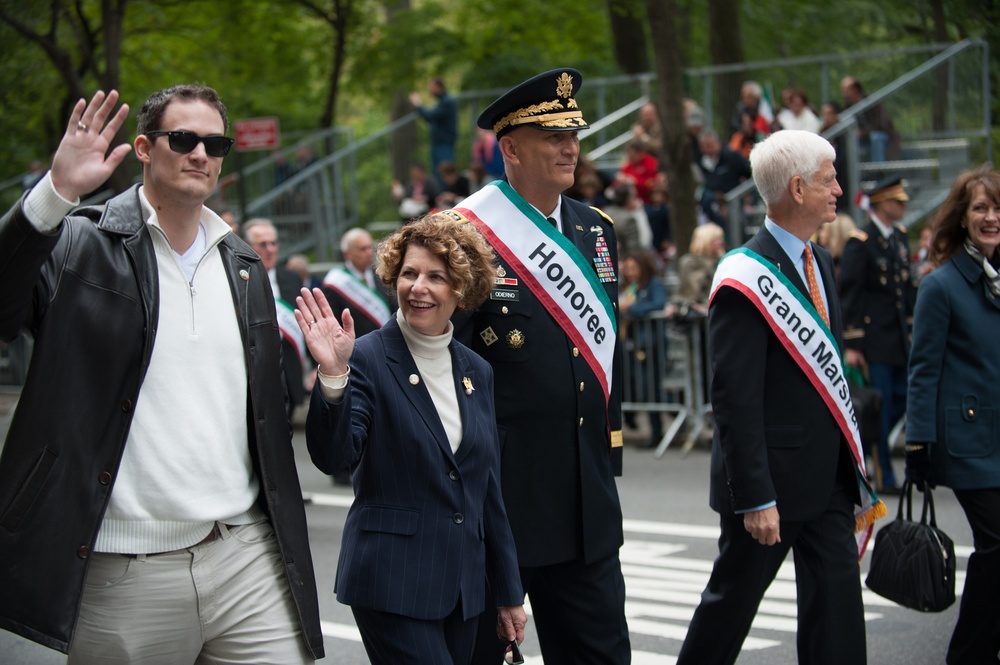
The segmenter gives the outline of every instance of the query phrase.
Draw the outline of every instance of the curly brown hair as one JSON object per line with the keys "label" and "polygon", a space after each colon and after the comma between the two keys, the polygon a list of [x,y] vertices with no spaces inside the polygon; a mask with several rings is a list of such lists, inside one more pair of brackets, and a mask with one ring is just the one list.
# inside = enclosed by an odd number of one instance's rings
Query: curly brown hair
{"label": "curly brown hair", "polygon": [[956,178],[946,199],[940,208],[934,224],[934,232],[929,259],[936,265],[942,265],[961,249],[967,236],[967,231],[963,225],[970,204],[976,188],[982,186],[986,195],[996,202],[1000,202],[1000,173],[988,162],[975,169],[964,171]]}
{"label": "curly brown hair", "polygon": [[487,298],[496,281],[495,255],[492,248],[474,226],[453,210],[426,215],[409,223],[379,243],[377,250],[377,274],[385,286],[395,289],[401,267],[407,248],[412,245],[423,247],[444,262],[450,286],[458,299],[458,309],[468,311],[478,308]]}

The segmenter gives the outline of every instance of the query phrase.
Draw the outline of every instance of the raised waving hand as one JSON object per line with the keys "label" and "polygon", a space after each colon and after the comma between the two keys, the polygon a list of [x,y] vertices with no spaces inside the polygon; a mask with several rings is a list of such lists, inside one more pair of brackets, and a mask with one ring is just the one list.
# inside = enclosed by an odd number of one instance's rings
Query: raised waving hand
{"label": "raised waving hand", "polygon": [[345,309],[341,315],[343,325],[338,321],[322,291],[316,287],[311,292],[306,288],[301,288],[301,295],[296,298],[297,308],[295,312],[296,320],[303,333],[306,344],[312,356],[319,365],[319,371],[328,376],[334,376],[346,374],[348,370],[348,362],[353,352],[355,338],[354,323],[349,310]]}
{"label": "raised waving hand", "polygon": [[119,96],[115,89],[106,94],[102,91],[97,91],[89,103],[81,98],[74,106],[64,135],[53,158],[51,170],[52,183],[58,193],[67,200],[74,201],[94,190],[106,181],[120,164],[131,149],[130,144],[121,144],[108,153],[112,141],[124,122],[129,112],[128,104],[124,104],[114,113]]}

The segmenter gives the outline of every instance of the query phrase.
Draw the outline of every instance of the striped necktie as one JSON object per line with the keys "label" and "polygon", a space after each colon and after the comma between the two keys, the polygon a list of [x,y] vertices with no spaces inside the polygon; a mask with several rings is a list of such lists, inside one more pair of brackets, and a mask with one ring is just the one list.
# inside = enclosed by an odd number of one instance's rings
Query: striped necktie
{"label": "striped necktie", "polygon": [[813,257],[810,244],[807,242],[805,246],[804,253],[805,271],[810,297],[818,312],[828,327],[830,326],[829,318],[819,286],[816,277]]}

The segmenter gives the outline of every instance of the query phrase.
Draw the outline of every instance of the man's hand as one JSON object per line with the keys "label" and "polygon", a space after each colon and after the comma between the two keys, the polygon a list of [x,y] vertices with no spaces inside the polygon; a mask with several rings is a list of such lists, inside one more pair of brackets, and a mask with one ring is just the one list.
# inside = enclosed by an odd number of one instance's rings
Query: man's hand
{"label": "man's hand", "polygon": [[780,524],[779,515],[776,505],[762,510],[749,512],[744,514],[744,526],[753,538],[762,544],[770,546],[780,542]]}
{"label": "man's hand", "polygon": [[78,100],[71,114],[66,131],[52,160],[51,175],[52,184],[59,195],[70,201],[75,201],[97,188],[109,178],[131,149],[130,144],[121,144],[107,154],[112,141],[126,119],[129,109],[125,103],[112,115],[119,96],[117,91],[113,90],[106,95],[101,91],[97,91],[89,104],[83,99]]}
{"label": "man's hand", "polygon": [[526,625],[526,614],[522,606],[502,606],[498,608],[497,629],[497,637],[504,642],[515,641],[519,644],[523,642],[524,636],[524,629]]}
{"label": "man's hand", "polygon": [[866,368],[866,363],[863,352],[854,349],[846,349],[844,359],[846,365],[859,368]]}

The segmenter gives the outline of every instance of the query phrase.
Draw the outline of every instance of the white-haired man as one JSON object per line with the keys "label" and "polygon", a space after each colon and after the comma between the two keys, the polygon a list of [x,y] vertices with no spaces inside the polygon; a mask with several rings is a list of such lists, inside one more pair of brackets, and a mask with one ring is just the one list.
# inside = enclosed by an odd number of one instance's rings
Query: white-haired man
{"label": "white-haired man", "polygon": [[303,375],[306,358],[305,341],[294,318],[295,300],[303,284],[298,274],[278,264],[279,245],[277,228],[270,219],[262,218],[253,218],[244,223],[242,231],[244,240],[257,252],[267,273],[275,301],[278,325],[282,340],[282,367],[288,394],[287,413],[290,419],[296,407],[301,404],[306,394]]}
{"label": "white-haired man", "polygon": [[710,504],[721,516],[720,552],[678,658],[679,665],[735,663],[764,593],[791,548],[794,553],[798,599],[798,647],[800,663],[863,665],[866,661],[865,624],[857,562],[871,528],[855,539],[856,518],[869,525],[881,509],[865,477],[860,442],[841,368],[842,322],[830,254],[808,241],[815,231],[836,217],[836,199],[841,193],[833,163],[835,152],[826,140],[805,130],[780,131],[755,146],[750,158],[755,181],[768,209],[764,228],[741,248],[727,255],[717,269],[710,301],[709,334],[713,369],[712,401],[717,424],[713,443]]}
{"label": "white-haired man", "polygon": [[323,290],[334,312],[341,312],[345,308],[349,309],[354,319],[356,336],[360,337],[367,333],[380,328],[388,319],[393,309],[392,304],[385,290],[375,277],[373,269],[374,244],[371,234],[363,228],[351,228],[341,237],[340,248],[345,261],[342,266],[331,269],[323,279]]}

